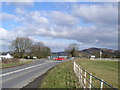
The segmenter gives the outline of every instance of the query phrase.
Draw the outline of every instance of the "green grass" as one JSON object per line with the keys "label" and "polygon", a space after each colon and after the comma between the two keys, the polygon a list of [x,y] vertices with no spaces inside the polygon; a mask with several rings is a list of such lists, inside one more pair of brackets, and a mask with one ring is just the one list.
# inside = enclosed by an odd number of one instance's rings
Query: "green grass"
{"label": "green grass", "polygon": [[77,81],[74,74],[72,70],[72,63],[70,62],[65,62],[55,67],[51,70],[48,72],[48,74],[43,81],[42,86],[41,84],[40,88],[75,88],[79,85],[77,85]]}
{"label": "green grass", "polygon": [[0,68],[8,68],[9,67],[22,65],[27,64],[29,64],[33,61],[24,61],[26,62],[22,62],[10,63],[7,64],[1,63],[0,64],[1,67]]}
{"label": "green grass", "polygon": [[[48,74],[44,79],[40,87],[41,88],[77,88],[79,87],[77,79],[74,73],[73,72],[73,65],[71,61],[67,62],[65,62],[57,66],[48,72]],[[100,61],[84,60],[79,60],[76,62],[80,65],[90,73],[91,73],[99,78],[104,80],[106,82],[114,87],[118,88],[118,62],[114,61]],[[93,82],[97,88],[100,88],[100,83],[96,80],[93,79]]]}
{"label": "green grass", "polygon": [[[79,60],[76,62],[80,65],[90,73],[91,73],[95,76],[96,76],[101,79],[102,79],[106,82],[114,87],[118,88],[118,62],[116,61],[101,61],[87,60]],[[100,83],[97,81],[95,81],[95,83],[98,87],[97,83]]]}

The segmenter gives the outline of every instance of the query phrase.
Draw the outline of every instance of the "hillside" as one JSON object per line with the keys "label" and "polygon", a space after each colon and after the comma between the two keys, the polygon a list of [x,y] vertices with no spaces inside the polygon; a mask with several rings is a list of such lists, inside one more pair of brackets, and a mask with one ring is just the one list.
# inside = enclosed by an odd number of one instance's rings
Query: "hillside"
{"label": "hillside", "polygon": [[120,51],[116,50],[115,50],[103,48],[90,48],[82,50],[79,52],[84,54],[91,55],[95,55],[96,57],[100,57],[100,50],[102,53],[102,57],[104,58],[108,58],[117,57],[118,56],[118,52]]}
{"label": "hillside", "polygon": [[[90,57],[91,55],[95,55],[98,59],[100,56],[100,50],[102,53],[102,57],[105,58],[114,58],[119,57],[118,53],[120,53],[120,51],[116,50],[109,49],[105,48],[90,48],[82,50],[79,51],[79,55],[82,57]],[[64,55],[62,56],[67,55],[67,53],[63,51],[59,52],[52,52],[52,55],[61,55],[59,56]]]}

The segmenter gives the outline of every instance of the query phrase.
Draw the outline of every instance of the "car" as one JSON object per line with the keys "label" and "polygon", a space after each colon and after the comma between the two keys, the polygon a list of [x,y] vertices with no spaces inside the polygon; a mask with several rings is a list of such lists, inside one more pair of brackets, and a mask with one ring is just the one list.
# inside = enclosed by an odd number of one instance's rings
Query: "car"
{"label": "car", "polygon": [[53,60],[65,60],[65,58],[56,58]]}

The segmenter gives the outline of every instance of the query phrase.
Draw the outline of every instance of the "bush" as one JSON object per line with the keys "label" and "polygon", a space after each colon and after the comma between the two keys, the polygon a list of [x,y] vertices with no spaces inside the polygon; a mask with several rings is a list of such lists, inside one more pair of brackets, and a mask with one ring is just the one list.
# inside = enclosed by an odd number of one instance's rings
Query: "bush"
{"label": "bush", "polygon": [[11,59],[13,64],[15,62],[21,62],[17,59]]}
{"label": "bush", "polygon": [[11,59],[2,59],[2,63],[7,64],[12,62]]}
{"label": "bush", "polygon": [[2,63],[6,64],[11,63],[21,62],[17,59],[2,59]]}
{"label": "bush", "polygon": [[28,59],[28,56],[24,56],[24,59]]}

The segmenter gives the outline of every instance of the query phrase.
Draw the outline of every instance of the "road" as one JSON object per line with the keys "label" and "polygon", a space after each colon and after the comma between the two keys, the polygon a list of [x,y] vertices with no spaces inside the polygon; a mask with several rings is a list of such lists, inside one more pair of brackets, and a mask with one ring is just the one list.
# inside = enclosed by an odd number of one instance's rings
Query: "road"
{"label": "road", "polygon": [[53,61],[42,60],[38,60],[33,63],[28,65],[19,66],[5,69],[2,70],[2,73],[0,73],[0,77],[2,77],[2,88],[21,88],[25,86],[31,82],[36,78],[48,71],[49,69],[56,65],[60,63],[61,62]]}

